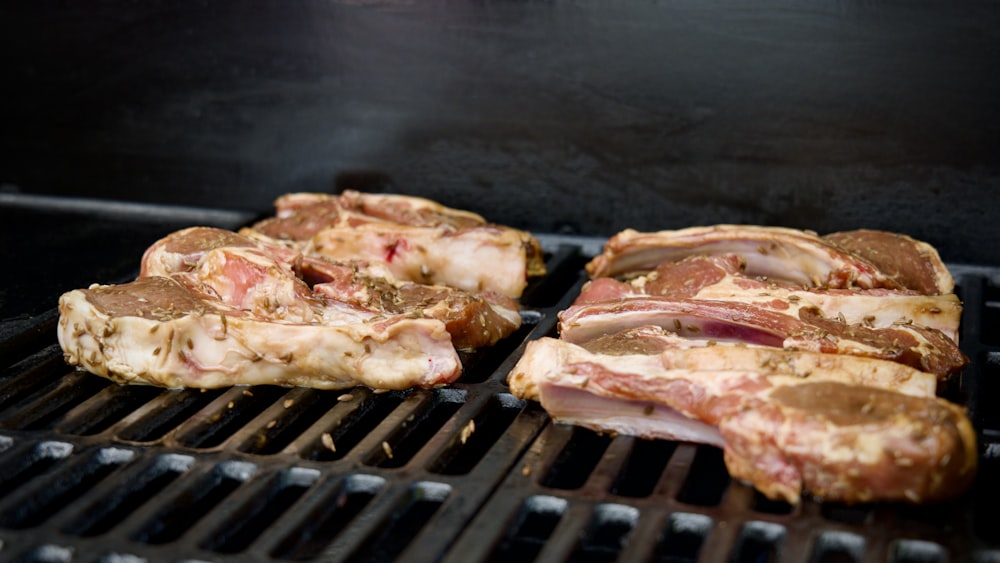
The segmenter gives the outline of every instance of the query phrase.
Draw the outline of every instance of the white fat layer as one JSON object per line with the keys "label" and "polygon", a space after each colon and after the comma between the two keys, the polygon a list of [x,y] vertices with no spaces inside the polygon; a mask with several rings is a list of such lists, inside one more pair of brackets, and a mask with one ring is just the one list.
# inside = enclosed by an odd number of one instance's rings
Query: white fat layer
{"label": "white fat layer", "polygon": [[599,431],[620,433],[650,439],[662,439],[706,444],[722,447],[724,442],[720,433],[715,427],[688,417],[665,405],[655,403],[595,395],[584,390],[546,383],[539,386],[541,404],[553,419],[559,422],[583,426]]}
{"label": "white fat layer", "polygon": [[[848,324],[863,324],[878,328],[889,327],[898,322],[910,322],[940,331],[957,343],[962,306],[957,296],[953,294],[935,295],[928,296],[889,291],[881,291],[875,294],[867,294],[862,292],[840,293],[789,289],[781,286],[748,289],[737,285],[733,276],[728,275],[719,282],[701,289],[694,297],[700,299],[736,301],[756,305],[798,318],[798,311],[804,307],[817,307],[825,316],[835,318],[841,315]],[[772,304],[777,300],[782,304],[780,309]]]}
{"label": "white fat layer", "polygon": [[392,225],[391,230],[374,223],[352,228],[329,228],[315,234],[305,253],[337,259],[353,258],[384,263],[396,279],[422,283],[446,285],[473,292],[489,290],[514,298],[519,297],[527,284],[526,265],[526,254],[520,234],[512,230],[498,230],[487,227],[447,233],[442,229]]}
{"label": "white fat layer", "polygon": [[889,361],[851,356],[748,346],[719,346],[669,349],[657,354],[631,354],[619,355],[595,354],[582,347],[559,339],[544,337],[528,343],[524,353],[512,370],[509,382],[512,392],[526,398],[537,398],[539,385],[549,382],[571,387],[584,387],[587,378],[575,366],[596,365],[610,373],[630,374],[647,379],[688,379],[696,381],[716,394],[725,393],[738,377],[765,377],[775,386],[810,381],[832,381],[887,389],[915,396],[934,397],[936,389],[936,378],[931,374]]}
{"label": "white fat layer", "polygon": [[338,389],[361,385],[390,390],[447,383],[457,378],[461,370],[460,360],[442,323],[431,319],[403,319],[379,328],[372,324],[336,326],[264,322],[240,317],[223,318],[220,314],[188,315],[162,322],[136,316],[110,317],[87,300],[85,292],[76,289],[61,297],[58,336],[68,362],[93,373],[124,382],[176,387],[210,388],[240,384],[302,385],[322,389]]}
{"label": "white fat layer", "polygon": [[855,262],[846,253],[840,252],[812,233],[790,229],[741,225],[719,225],[710,227],[695,227],[679,230],[648,233],[627,230],[615,236],[615,244],[625,249],[617,253],[606,253],[605,259],[615,262],[611,274],[642,269],[651,264],[679,260],[694,254],[714,254],[731,253],[738,254],[745,260],[747,275],[765,277],[811,287],[824,282],[832,271],[844,269],[856,271],[855,284],[861,287],[874,287],[876,280],[869,274],[855,267]]}

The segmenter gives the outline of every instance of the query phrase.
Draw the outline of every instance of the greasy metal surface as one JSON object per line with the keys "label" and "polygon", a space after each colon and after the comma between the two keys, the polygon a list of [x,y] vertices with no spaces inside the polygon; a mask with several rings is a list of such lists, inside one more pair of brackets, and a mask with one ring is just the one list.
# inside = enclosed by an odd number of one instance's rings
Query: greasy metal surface
{"label": "greasy metal surface", "polygon": [[996,401],[1000,391],[1000,271],[955,265],[960,295],[967,305],[961,344],[974,362],[948,394],[969,404],[983,439],[982,479],[966,497],[935,507],[827,505],[807,500],[799,508],[769,501],[727,477],[719,449],[689,444],[606,436],[550,422],[538,406],[509,395],[504,380],[527,340],[553,332],[556,312],[568,304],[584,279],[581,267],[601,240],[543,235],[551,274],[531,285],[523,300],[525,327],[497,347],[465,356],[466,375],[455,384],[441,389],[380,393],[367,389],[333,392],[263,386],[205,391],[125,387],[67,368],[51,332],[43,345],[25,350],[0,373],[0,561],[390,561],[459,563],[497,561],[998,561],[1000,549],[994,523],[1000,516],[1000,489],[995,478],[1000,467],[1000,414],[978,406]]}

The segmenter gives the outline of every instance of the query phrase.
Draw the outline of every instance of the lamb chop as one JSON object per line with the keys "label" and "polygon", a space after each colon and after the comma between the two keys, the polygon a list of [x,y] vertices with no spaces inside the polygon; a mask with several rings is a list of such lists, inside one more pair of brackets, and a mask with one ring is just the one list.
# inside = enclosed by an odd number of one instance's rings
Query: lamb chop
{"label": "lamb chop", "polygon": [[802,307],[818,308],[826,317],[841,318],[848,324],[863,324],[868,327],[883,328],[902,322],[939,330],[957,343],[962,304],[954,293],[927,295],[912,290],[868,289],[835,289],[805,288],[769,281],[761,281],[744,274],[744,262],[735,254],[692,256],[676,262],[663,263],[647,274],[630,279],[627,284],[606,277],[591,283],[599,288],[587,287],[577,302],[591,298],[587,294],[598,294],[603,298],[643,295],[741,302],[795,316]]}
{"label": "lamb chop", "polygon": [[953,292],[954,281],[936,253],[927,245],[906,237],[892,238],[894,244],[908,248],[908,256],[919,256],[927,263],[919,268],[901,261],[892,270],[905,270],[906,275],[884,273],[879,265],[887,263],[881,254],[866,253],[860,255],[854,251],[868,240],[884,240],[888,237],[850,235],[821,237],[812,232],[784,228],[741,225],[719,225],[708,227],[695,227],[679,230],[642,233],[627,228],[608,240],[601,255],[594,258],[586,267],[591,277],[614,277],[648,272],[664,262],[676,261],[694,255],[737,254],[746,263],[746,275],[807,288],[913,289],[930,294],[944,294]]}
{"label": "lamb chop", "polygon": [[[744,358],[725,358],[729,353],[769,354],[778,352],[751,347],[718,347],[694,359],[691,353],[705,348],[675,348],[668,344],[664,352],[636,353],[630,338],[619,339],[627,345],[616,351],[609,341],[599,353],[559,339],[545,338],[530,342],[508,380],[515,395],[537,399],[556,421],[644,437],[694,441],[723,447],[727,468],[732,476],[750,483],[768,497],[798,503],[803,490],[826,500],[846,502],[893,500],[912,502],[936,501],[954,497],[969,486],[975,474],[977,455],[974,430],[963,409],[916,388],[907,393],[896,391],[908,383],[902,368],[878,360],[819,355],[811,358],[815,368],[802,372],[800,366],[781,361],[762,361],[752,368],[739,367]],[[878,369],[884,376],[859,379],[858,361]]]}
{"label": "lamb chop", "polygon": [[653,356],[661,369],[706,372],[753,371],[770,375],[780,375],[800,378],[823,379],[884,388],[915,396],[931,397],[935,395],[937,381],[934,375],[893,361],[838,354],[788,350],[765,346],[682,337],[659,326],[650,325],[631,328],[601,336],[592,340],[569,346],[559,344],[562,340],[531,345],[547,352],[535,351],[536,360],[524,360],[523,366],[537,368],[535,376],[526,378],[527,369],[512,372],[508,382],[521,396],[537,399],[534,383],[537,379],[537,373],[544,373],[546,369],[541,362],[550,361],[557,355],[576,351],[578,347],[612,362],[615,356],[640,357],[647,363]]}
{"label": "lamb chop", "polygon": [[764,345],[793,350],[803,350],[891,360],[932,373],[943,380],[966,365],[968,360],[954,342],[938,331],[911,324],[898,324],[884,328],[875,328],[828,318],[814,307],[800,307],[795,316],[740,302],[642,296],[575,304],[559,313],[559,330],[561,338],[573,343],[582,343],[604,335],[639,326],[656,325],[675,332],[681,336]]}
{"label": "lamb chop", "polygon": [[[261,301],[262,309],[257,311],[263,318],[270,315],[282,318],[292,310],[307,308],[309,294],[315,292],[335,301],[341,301],[376,314],[401,314],[438,319],[445,323],[457,348],[469,349],[492,345],[518,328],[521,321],[516,302],[505,296],[490,292],[472,293],[449,287],[399,282],[383,264],[356,260],[336,262],[303,255],[282,245],[243,236],[219,229],[197,227],[174,232],[151,246],[144,255],[141,275],[155,274],[176,276],[182,273],[195,273],[199,282],[211,286],[223,300],[244,308],[251,306],[243,302],[255,296]],[[309,322],[308,316],[299,316],[300,321]],[[255,280],[268,283],[246,283]]]}
{"label": "lamb chop", "polygon": [[461,350],[469,350],[492,345],[514,332],[522,323],[517,303],[505,295],[487,291],[472,293],[445,286],[396,281],[389,272],[362,261],[347,261],[337,262],[305,257],[302,264],[303,274],[312,284],[313,291],[334,299],[373,311],[380,311],[390,314],[402,314],[437,319],[443,322],[451,335],[455,346]]}
{"label": "lamb chop", "polygon": [[445,285],[469,291],[491,291],[515,298],[521,295],[529,277],[545,273],[543,257],[538,241],[527,232],[488,223],[480,215],[446,207],[426,199],[399,195],[381,195],[346,191],[339,196],[319,194],[290,194],[276,200],[277,215],[240,232],[254,238],[288,242],[305,254],[333,260],[353,259],[383,263],[397,280],[428,284]]}
{"label": "lamb chop", "polygon": [[198,227],[179,231],[154,244],[145,254],[140,278],[131,283],[69,292],[60,299],[60,340],[69,363],[118,381],[169,386],[204,387],[261,383],[337,388],[359,385],[395,389],[444,384],[457,378],[462,370],[455,348],[472,348],[491,344],[513,332],[521,324],[517,306],[510,298],[495,294],[475,295],[454,288],[395,282],[383,269],[328,263],[287,248],[216,229]]}
{"label": "lamb chop", "polygon": [[311,320],[279,319],[223,302],[209,286],[198,285],[191,274],[179,277],[146,276],[129,283],[69,291],[60,298],[58,336],[67,363],[122,383],[135,383],[174,387],[212,388],[240,384],[302,385],[321,389],[336,389],[364,385],[376,388],[401,389],[413,386],[433,386],[453,381],[461,374],[461,364],[443,323],[433,319],[412,318],[402,315],[387,317],[316,298],[298,311]]}

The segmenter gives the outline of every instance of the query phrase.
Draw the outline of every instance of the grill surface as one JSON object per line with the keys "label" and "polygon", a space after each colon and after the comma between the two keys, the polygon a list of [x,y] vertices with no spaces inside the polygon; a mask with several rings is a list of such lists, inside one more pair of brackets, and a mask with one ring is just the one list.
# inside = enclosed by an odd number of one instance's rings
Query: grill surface
{"label": "grill surface", "polygon": [[[718,448],[599,434],[551,422],[539,406],[510,396],[504,380],[527,340],[554,333],[556,312],[570,303],[585,278],[582,266],[603,240],[542,234],[550,275],[531,284],[523,299],[524,327],[496,347],[463,356],[465,373],[459,382],[443,389],[379,393],[366,389],[336,392],[262,386],[207,391],[125,387],[67,368],[54,337],[54,312],[38,315],[29,339],[6,323],[0,391],[0,561],[443,561],[447,562],[540,561],[1000,561],[1000,540],[994,526],[1000,518],[1000,412],[980,407],[1000,398],[1000,269],[951,264],[965,308],[961,345],[973,362],[946,393],[967,406],[980,433],[982,458],[979,481],[966,497],[933,508],[892,505],[847,506],[806,501],[797,507],[770,501],[728,477]],[[121,263],[135,264],[139,256],[119,257]],[[133,222],[149,226],[149,217],[132,217]]]}

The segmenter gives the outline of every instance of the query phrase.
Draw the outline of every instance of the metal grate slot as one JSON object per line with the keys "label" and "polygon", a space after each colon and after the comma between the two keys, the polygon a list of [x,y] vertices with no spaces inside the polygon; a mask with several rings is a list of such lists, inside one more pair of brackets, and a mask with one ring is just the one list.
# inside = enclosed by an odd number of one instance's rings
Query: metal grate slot
{"label": "metal grate slot", "polygon": [[705,540],[712,528],[713,522],[708,516],[690,513],[673,513],[668,519],[667,525],[659,539],[652,561],[656,563],[677,563],[696,562]]}
{"label": "metal grate slot", "polygon": [[998,510],[1000,506],[1000,482],[997,478],[1000,473],[1000,457],[986,457],[981,460],[978,471],[975,493],[972,499],[972,522],[974,535],[994,548],[1000,547],[1000,536],[997,532]]}
{"label": "metal grate slot", "polygon": [[595,563],[616,561],[638,519],[639,512],[637,508],[616,504],[602,504],[596,508],[581,541],[568,560],[575,563]]}
{"label": "metal grate slot", "polygon": [[734,562],[752,562],[759,563],[763,562],[776,561],[786,534],[785,527],[772,523],[755,521],[746,523],[741,530],[735,544],[733,558]]}
{"label": "metal grate slot", "polygon": [[336,397],[342,393],[299,388],[289,391],[287,395],[266,411],[266,422],[250,434],[238,447],[238,451],[267,455],[279,453],[306,429],[318,420],[337,403]]}
{"label": "metal grate slot", "polygon": [[303,519],[303,524],[285,537],[272,552],[272,556],[279,559],[301,561],[312,559],[320,555],[325,547],[332,541],[357,517],[385,485],[385,480],[380,477],[365,475],[353,475],[344,479],[328,498],[323,498]]}
{"label": "metal grate slot", "polygon": [[409,392],[398,391],[376,394],[367,389],[357,388],[339,397],[352,397],[332,408],[333,421],[325,426],[324,432],[302,448],[301,455],[304,459],[323,461],[332,461],[341,459],[355,447],[401,404]]}
{"label": "metal grate slot", "polygon": [[244,550],[263,534],[280,517],[307,492],[319,477],[319,471],[305,468],[289,468],[272,478],[263,494],[252,495],[248,500],[241,504],[225,522],[217,527],[209,537],[201,543],[201,548],[220,553],[237,553]]}
{"label": "metal grate slot", "polygon": [[49,392],[58,386],[61,377],[66,373],[67,367],[63,359],[61,349],[58,345],[53,345],[33,354],[4,370],[0,376],[0,412],[9,408],[16,408],[31,402],[35,398]]}
{"label": "metal grate slot", "polygon": [[59,380],[59,384],[52,390],[39,396],[32,397],[22,410],[5,420],[4,426],[20,430],[39,430],[50,429],[66,413],[111,384],[109,380],[80,372],[71,372]]}
{"label": "metal grate slot", "polygon": [[489,559],[489,563],[500,563],[510,561],[533,561],[538,555],[555,530],[567,508],[567,500],[549,496],[535,496],[526,499],[504,537],[499,543]]}
{"label": "metal grate slot", "polygon": [[522,325],[509,336],[490,347],[470,352],[460,352],[460,356],[463,366],[463,372],[459,382],[469,384],[480,383],[489,379],[511,354],[525,339],[540,321],[540,315],[533,312],[521,312]]}
{"label": "metal grate slot", "polygon": [[812,555],[810,560],[816,563],[855,563],[861,561],[864,555],[865,547],[865,542],[863,538],[852,533],[828,531],[820,534],[813,545]]}
{"label": "metal grate slot", "polygon": [[428,394],[423,392],[416,393],[413,397],[424,396],[417,407],[385,439],[366,456],[364,463],[368,465],[385,468],[396,468],[404,466],[444,425],[457,411],[465,401],[466,395],[464,391],[456,389],[438,389]]}
{"label": "metal grate slot", "polygon": [[190,422],[178,430],[178,442],[184,446],[194,448],[211,448],[221,444],[288,391],[284,388],[276,386],[255,386],[253,390],[236,388],[229,390],[213,403],[193,416]]}
{"label": "metal grate slot", "polygon": [[568,490],[578,489],[584,485],[612,441],[610,436],[597,433],[591,430],[574,426],[571,430],[571,435],[569,440],[561,449],[555,461],[542,480],[542,485],[546,487]]}
{"label": "metal grate slot", "polygon": [[823,517],[829,520],[854,525],[864,525],[870,523],[873,517],[873,510],[871,506],[861,505],[847,505],[835,503],[823,503],[820,507],[820,512]]}
{"label": "metal grate slot", "polygon": [[451,493],[451,487],[446,484],[430,482],[419,482],[408,487],[405,498],[387,520],[378,527],[380,533],[368,539],[364,546],[353,554],[348,560],[352,562],[377,563],[394,561],[423,529],[432,524],[432,518]]}
{"label": "metal grate slot", "polygon": [[128,414],[150,401],[160,394],[162,390],[158,388],[147,386],[130,386],[110,385],[68,413],[57,427],[57,431],[73,435],[90,435],[97,434],[105,430]]}
{"label": "metal grate slot", "polygon": [[635,439],[627,458],[610,490],[612,494],[626,497],[639,498],[651,495],[677,446],[676,442],[661,440],[655,440]]}
{"label": "metal grate slot", "polygon": [[112,448],[103,448],[86,457],[82,462],[71,465],[64,470],[51,475],[41,486],[33,487],[27,496],[17,499],[16,504],[0,514],[0,526],[15,529],[23,529],[37,526],[61,510],[98,484],[120,466],[131,460],[134,454],[131,450]]}
{"label": "metal grate slot", "polygon": [[[977,358],[982,374],[978,381],[978,392],[981,397],[1000,397],[1000,352],[988,352]],[[977,408],[978,422],[980,428],[1000,431],[1000,409],[990,408],[984,404],[985,408]]]}
{"label": "metal grate slot", "polygon": [[526,288],[521,298],[521,303],[527,307],[542,308],[554,307],[569,295],[575,295],[577,291],[572,291],[577,284],[582,284],[586,276],[582,271],[584,266],[589,259],[581,254],[579,247],[572,245],[561,245],[546,259],[547,274],[543,278],[532,280]]}
{"label": "metal grate slot", "polygon": [[918,540],[906,540],[894,541],[890,548],[890,556],[889,560],[893,563],[946,563],[948,560],[948,554],[944,547],[938,544],[930,542]]}
{"label": "metal grate slot", "polygon": [[791,514],[795,510],[794,506],[784,501],[771,499],[765,496],[757,490],[753,490],[753,499],[751,505],[752,510],[763,513],[781,515]]}
{"label": "metal grate slot", "polygon": [[902,527],[925,527],[929,530],[939,530],[947,527],[962,517],[947,506],[942,506],[931,504],[920,505],[900,504],[895,513],[898,525]]}
{"label": "metal grate slot", "polygon": [[462,426],[446,449],[430,467],[432,473],[451,475],[463,475],[469,473],[503,435],[525,406],[525,402],[507,393],[492,397],[474,417]]}
{"label": "metal grate slot", "polygon": [[90,507],[78,518],[63,528],[64,532],[86,537],[99,535],[108,531],[120,523],[187,471],[193,465],[193,457],[175,454],[167,454],[158,457],[137,475],[123,480],[122,486]]}
{"label": "metal grate slot", "polygon": [[63,442],[47,441],[35,445],[30,451],[23,454],[12,453],[12,459],[0,467],[0,500],[8,494],[20,489],[24,484],[43,475],[59,461],[68,456],[73,450],[73,446]]}
{"label": "metal grate slot", "polygon": [[688,504],[702,506],[714,506],[719,504],[730,482],[730,478],[724,463],[722,450],[716,447],[704,446],[698,446],[686,478],[677,497],[679,501]]}
{"label": "metal grate slot", "polygon": [[982,325],[980,328],[979,338],[984,344],[992,346],[1000,346],[1000,288],[992,283],[987,283],[984,290],[983,299],[984,301],[982,311]]}
{"label": "metal grate slot", "polygon": [[181,390],[160,390],[160,394],[141,409],[123,421],[123,427],[116,432],[116,437],[124,441],[145,442],[158,440],[187,420],[223,393],[222,389],[203,390],[197,389],[185,389]]}
{"label": "metal grate slot", "polygon": [[189,483],[181,494],[172,499],[171,503],[163,508],[137,531],[132,534],[133,540],[149,544],[165,544],[176,540],[234,491],[257,470],[251,463],[228,461],[215,466],[210,473],[193,483]]}

